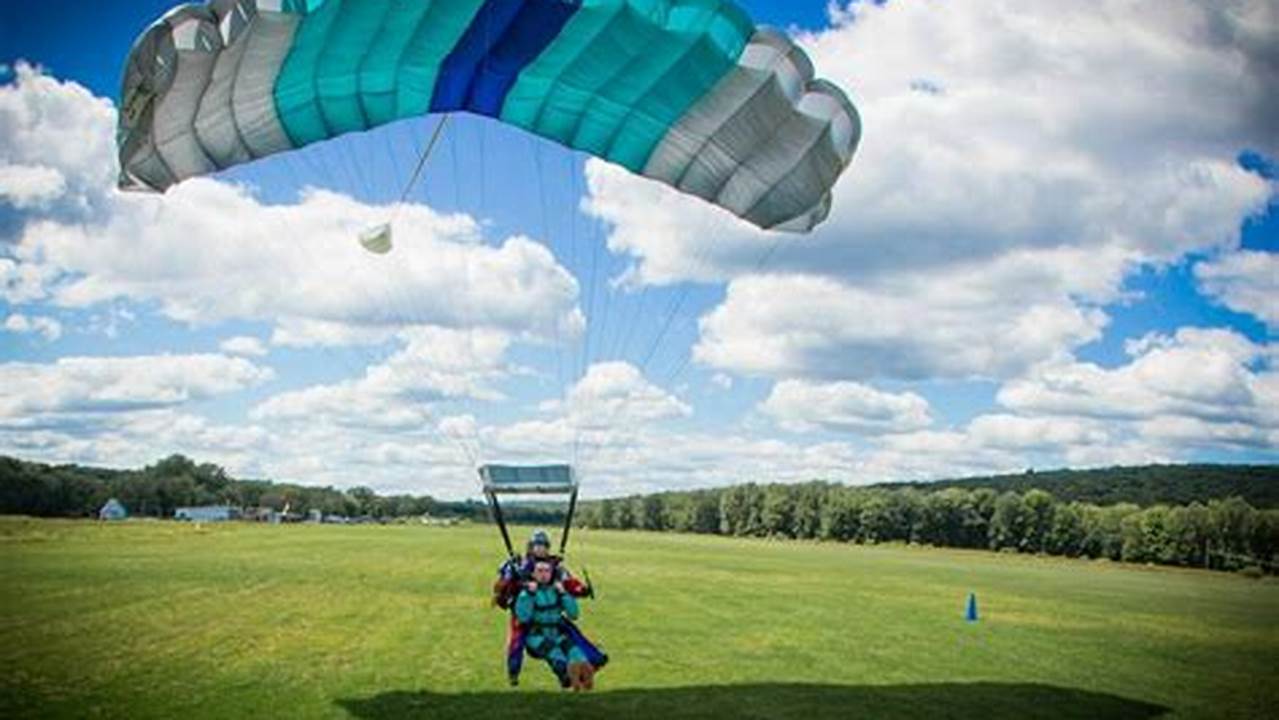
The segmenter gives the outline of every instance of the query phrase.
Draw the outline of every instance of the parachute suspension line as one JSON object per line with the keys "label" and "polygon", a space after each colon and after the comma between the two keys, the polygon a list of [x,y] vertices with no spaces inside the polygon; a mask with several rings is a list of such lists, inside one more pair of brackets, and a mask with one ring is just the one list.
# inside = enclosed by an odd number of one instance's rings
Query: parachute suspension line
{"label": "parachute suspension line", "polygon": [[[692,281],[685,281],[676,296],[667,304],[667,308],[663,315],[661,327],[646,351],[639,369],[642,376],[664,341],[676,316],[682,308],[692,290]],[[707,253],[707,248],[702,248],[696,255],[696,264],[700,264],[703,255]]]}
{"label": "parachute suspension line", "polygon": [[[361,377],[379,358],[362,343],[342,346],[347,349],[340,352],[328,343],[321,342],[317,345],[330,362],[344,368],[351,377]],[[307,177],[336,178],[334,174],[317,162],[311,155],[319,155],[320,148],[312,147],[295,154],[280,154],[278,167],[282,169],[288,187],[303,188],[303,175],[297,163],[302,162],[314,171]],[[318,258],[327,257],[327,253],[309,252],[303,240],[310,236],[292,217],[297,206],[289,204],[278,209],[286,231],[285,236],[300,240],[289,245],[299,254],[300,261],[315,268],[320,267]],[[429,421],[427,426],[430,432],[444,445],[451,441],[436,426],[429,409],[425,411]],[[356,283],[367,302],[377,302],[365,284]],[[472,467],[476,465],[466,446],[453,440],[455,448],[462,451],[462,455],[471,459]]]}
{"label": "parachute suspension line", "polygon": [[[394,328],[401,332],[412,327],[426,325],[428,319],[424,312],[415,309],[428,306],[417,301],[416,293],[412,284],[389,282],[385,284],[388,302],[381,306],[384,307]],[[413,181],[405,187],[396,206],[392,208],[392,223],[406,202],[417,178],[415,174]],[[412,370],[414,366],[410,362],[407,367]],[[389,143],[389,138],[384,138],[384,143]],[[412,248],[406,248],[406,252],[412,252]],[[426,154],[420,153],[424,159]],[[420,378],[422,373],[418,372]]]}
{"label": "parachute suspension line", "polygon": [[449,135],[449,147],[452,170],[452,182],[450,183],[453,191],[453,200],[452,211],[457,212],[461,205],[460,182],[460,172],[457,149],[459,132],[456,132]]}
{"label": "parachute suspension line", "polygon": [[358,200],[368,200],[370,185],[365,177],[363,168],[352,147],[353,134],[331,136],[319,142],[335,159],[336,163],[343,169],[348,181],[347,189],[350,196]]}
{"label": "parachute suspension line", "polygon": [[610,329],[615,337],[621,328],[614,329],[617,323],[611,322],[614,311],[613,295],[615,289],[611,281],[613,265],[605,236],[605,228],[601,218],[593,217],[591,221],[591,240],[593,248],[602,248],[606,251],[604,257],[606,264],[605,273],[608,277],[599,290],[603,295],[602,326],[594,356],[595,360],[609,360],[614,358],[608,352]]}
{"label": "parachute suspension line", "polygon": [[[538,193],[541,233],[543,242],[547,243],[555,262],[560,262],[553,234],[550,229],[546,187],[546,173],[542,155],[542,143],[529,134],[527,138],[534,167]],[[563,403],[567,403],[567,397],[564,372],[564,351],[560,325],[557,318],[552,318],[553,332],[556,354],[556,368],[558,387],[558,397]],[[570,448],[566,445],[563,449],[567,452]]]}
{"label": "parachute suspension line", "polygon": [[[305,245],[309,236],[298,227],[292,217],[294,208],[300,208],[300,204],[280,207],[281,217],[286,230],[285,237],[295,240],[290,245],[302,261],[314,267],[318,265],[314,253],[310,253]],[[302,188],[302,176],[297,167],[295,155],[286,153],[278,156],[281,161],[276,165],[283,169],[283,173],[286,177],[286,186],[293,188]],[[326,343],[320,343],[318,346],[331,362],[342,365],[350,374],[357,375],[363,370],[357,365],[353,365],[349,352],[339,353]],[[305,150],[299,153],[314,170],[318,166]],[[312,177],[323,177],[325,173],[315,173]]]}
{"label": "parachute suspension line", "polygon": [[[784,236],[778,232],[773,241],[759,257],[752,271],[753,275],[762,272],[771,261],[784,240]],[[692,359],[691,347],[690,352],[684,356],[671,372],[664,377],[659,387],[669,387],[680,378]],[[643,376],[655,349],[670,327],[675,314],[668,314],[657,340],[654,344],[640,369],[641,376]],[[583,462],[587,462],[593,458],[603,446],[602,440],[589,446]],[[675,303],[676,311],[682,306],[692,286],[686,283]],[[610,413],[609,424],[613,421],[626,403],[625,399]],[[695,264],[699,264],[711,248],[707,247],[695,254]]]}
{"label": "parachute suspension line", "polygon": [[391,169],[390,180],[387,184],[387,189],[392,191],[384,195],[380,194],[379,201],[390,203],[394,196],[394,189],[400,179],[405,175],[399,159],[399,154],[395,152],[395,147],[399,142],[396,137],[403,134],[402,131],[409,123],[396,123],[387,127],[383,135],[382,147],[386,155],[388,165]]}
{"label": "parachute suspension line", "polygon": [[[447,114],[442,117],[420,155],[419,160],[414,170],[414,182],[409,182],[401,196],[406,198],[414,183],[443,135],[443,130],[451,115]],[[450,160],[453,176],[451,185],[453,190],[453,205],[450,212],[457,212],[461,205],[460,184],[459,180],[460,174],[457,148],[459,132],[448,133],[448,141]],[[459,433],[448,431],[448,437],[453,443],[462,449],[472,466],[472,470],[477,471],[481,463],[477,450],[472,448]],[[468,275],[470,271],[471,257],[467,253],[466,258]],[[403,205],[403,200],[396,208]]]}
{"label": "parachute suspension line", "polygon": [[[483,459],[483,446],[479,417],[471,394],[464,387],[461,398],[459,411],[468,418],[473,426],[468,439],[460,429],[457,433],[461,441],[469,447],[477,471]],[[478,144],[480,155],[478,185],[480,192],[480,213],[482,223],[486,203],[485,186],[487,169],[484,160],[483,134],[481,133]],[[476,358],[475,327],[473,319],[466,322],[466,348],[473,365]],[[475,285],[475,271],[473,253],[465,252],[465,277],[468,288]],[[432,147],[438,140],[438,132],[444,121],[440,122],[427,147]],[[453,184],[458,184],[456,176]]]}
{"label": "parachute suspension line", "polygon": [[613,345],[610,350],[610,356],[622,360],[629,356],[628,350],[636,328],[640,322],[649,296],[650,286],[646,284],[640,289],[639,298],[632,303],[634,308],[615,335]]}
{"label": "parachute suspension line", "polygon": [[408,181],[401,192],[398,200],[392,211],[391,219],[392,223],[396,220],[401,209],[404,205],[426,166],[434,150],[451,115],[445,113],[438,121],[426,146],[420,154],[417,162]]}
{"label": "parachute suspension line", "polygon": [[[645,378],[650,364],[666,340],[675,321],[693,289],[693,281],[685,281],[677,294],[667,305],[667,309],[663,315],[660,329],[650,344],[638,369],[641,378]],[[717,235],[696,252],[691,267],[698,268],[709,254],[713,246],[721,240]],[[758,272],[773,255],[783,238],[779,235],[756,263],[755,272]],[[581,462],[588,462],[603,448],[603,438],[599,438],[595,443],[590,444]],[[610,425],[628,402],[628,398],[623,398],[621,402],[614,406],[606,424]],[[678,365],[678,372],[682,373],[692,356],[691,350]],[[672,374],[660,387],[668,387],[677,374]]]}
{"label": "parachute suspension line", "polygon": [[[573,191],[571,198],[570,232],[574,259],[574,267],[582,269],[583,263],[578,262],[580,246],[578,228],[580,212],[579,199],[582,195],[582,174],[584,170],[584,162],[578,162],[578,153],[574,153],[570,156],[568,165]],[[595,269],[592,265],[586,286],[588,291],[585,330],[581,340],[582,346],[574,377],[575,383],[583,379],[589,371],[587,352],[589,351],[590,339],[595,320],[593,313],[593,307],[595,284]],[[574,467],[578,467],[582,432],[580,421],[573,420],[574,434],[572,460]],[[566,404],[565,411],[571,413],[573,409]]]}
{"label": "parachute suspension line", "polygon": [[[581,364],[583,375],[589,373],[594,357],[592,353],[593,340],[598,335],[595,312],[598,278],[599,245],[589,237],[585,239],[590,244],[589,294],[586,311],[588,320],[587,329],[581,350],[582,360]],[[581,197],[583,189],[582,174],[580,173],[575,176],[575,198]],[[575,213],[580,213],[580,208],[575,208]]]}
{"label": "parachute suspension line", "polygon": [[372,186],[366,174],[365,164],[356,156],[356,152],[352,145],[354,134],[346,134],[333,139],[343,153],[343,156],[350,165],[359,185],[360,199],[368,202],[372,200],[373,194],[371,190]]}
{"label": "parachute suspension line", "polygon": [[[482,224],[487,220],[488,212],[488,181],[487,146],[489,127],[488,119],[480,119],[478,123],[480,141],[479,146],[480,159],[479,164],[480,219]],[[474,438],[477,456],[483,457],[483,443],[479,419],[476,413],[467,412],[475,418],[473,425]],[[468,347],[472,360],[476,358],[475,341],[475,325],[473,321],[467,323]],[[468,277],[474,286],[473,268],[468,261]],[[486,37],[490,34],[491,16],[486,19],[485,29]],[[468,397],[466,405],[468,411],[475,410],[474,405]],[[487,71],[487,54],[482,64]]]}
{"label": "parachute suspension line", "polygon": [[310,170],[309,177],[324,178],[333,175],[327,172],[323,162],[317,159],[318,148],[306,147],[295,153],[282,153],[274,157],[279,157],[283,159],[283,163],[292,180],[290,187],[301,189],[307,186],[301,181],[301,174],[297,172],[295,162],[299,161],[305,164]]}
{"label": "parachute suspension line", "polygon": [[[336,146],[338,139],[330,139],[314,144],[316,161],[321,165],[321,174],[327,177],[333,178],[342,183],[348,194],[355,196],[358,185],[349,162],[345,162],[339,150]],[[311,145],[301,151],[307,151]]]}
{"label": "parachute suspension line", "polygon": [[[367,302],[372,302],[388,311],[388,319],[395,329],[404,330],[414,326],[426,325],[427,318],[420,312],[413,312],[413,291],[402,285],[392,283],[382,285],[381,302],[377,302],[366,284],[358,284]],[[440,427],[440,418],[427,404],[421,408],[427,419],[427,431],[445,444],[453,444],[473,470],[479,464],[475,451],[457,433]],[[394,218],[407,201],[430,155],[428,142],[420,153],[420,161],[414,173],[413,182],[407,184],[400,195],[400,201],[392,211]],[[364,345],[356,345],[361,351],[367,368],[383,360]],[[425,373],[411,362],[405,366],[419,380],[425,379]],[[436,126],[436,142],[448,116],[444,116]]]}
{"label": "parachute suspension line", "polygon": [[[390,222],[394,223],[413,197],[428,162],[441,137],[449,116],[444,114],[438,121],[429,139],[424,143],[418,140],[418,136],[410,131],[408,135],[414,146],[414,151],[418,158],[411,177],[399,191],[399,196],[393,209]],[[446,439],[462,452],[472,471],[477,471],[480,463],[477,453],[460,432],[442,427],[443,418],[424,403],[422,409],[428,419],[430,431],[441,440]],[[421,288],[412,285],[400,288],[402,297],[407,297],[407,308],[430,307]],[[424,326],[432,324],[426,313],[418,310],[413,316],[413,325]],[[415,370],[419,378],[426,377],[426,373],[409,362],[408,367]],[[407,246],[407,252],[414,252],[415,246]],[[421,186],[425,191],[430,189],[424,181]],[[401,327],[410,327],[406,321]]]}
{"label": "parachute suspension line", "polygon": [[[782,244],[784,236],[778,233],[775,239],[760,257],[751,273],[758,275],[767,267]],[[669,387],[680,378],[692,360],[692,353],[690,348],[690,352],[686,354],[671,373],[666,376],[663,382],[664,386]]]}
{"label": "parachute suspension line", "polygon": [[[640,366],[640,372],[642,376],[652,361],[657,355],[667,337],[678,314],[682,310],[692,291],[696,280],[688,280],[683,282],[679,291],[668,303],[665,311],[662,316],[661,327],[646,351]],[[720,236],[714,235],[694,253],[690,268],[699,269],[712,251],[723,240]],[[756,264],[756,273],[769,258],[770,259],[783,238],[778,232],[777,237]]]}
{"label": "parachute suspension line", "polygon": [[664,340],[676,316],[681,309],[691,290],[691,283],[686,281],[677,295],[668,305],[659,331],[650,345],[639,368],[642,375]]}

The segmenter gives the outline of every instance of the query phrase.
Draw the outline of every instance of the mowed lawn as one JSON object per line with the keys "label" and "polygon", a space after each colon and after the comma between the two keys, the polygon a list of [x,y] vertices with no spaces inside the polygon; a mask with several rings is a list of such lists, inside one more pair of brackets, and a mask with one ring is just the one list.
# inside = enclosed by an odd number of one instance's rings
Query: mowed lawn
{"label": "mowed lawn", "polygon": [[[658,534],[586,531],[574,537],[571,565],[588,565],[600,598],[585,605],[583,627],[614,656],[591,696],[559,693],[547,668],[529,659],[520,689],[507,688],[503,663],[505,616],[488,605],[487,592],[501,549],[492,527],[195,525],[148,521],[111,524],[2,518],[0,522],[0,717],[289,717],[422,718],[619,717],[669,718],[970,717],[1272,717],[1279,704],[1279,582],[1213,573],[899,546],[870,547]],[[969,625],[962,614],[969,591],[977,593],[981,620]]]}

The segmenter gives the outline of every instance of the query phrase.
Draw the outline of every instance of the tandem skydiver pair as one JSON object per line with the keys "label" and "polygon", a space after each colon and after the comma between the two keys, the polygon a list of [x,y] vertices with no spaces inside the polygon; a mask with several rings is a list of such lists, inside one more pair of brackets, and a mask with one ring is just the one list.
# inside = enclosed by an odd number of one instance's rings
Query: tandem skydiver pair
{"label": "tandem skydiver pair", "polygon": [[590,585],[573,576],[564,565],[561,557],[551,553],[550,537],[544,530],[537,530],[530,538],[524,555],[511,558],[501,565],[493,589],[493,603],[511,613],[506,652],[506,665],[511,686],[518,685],[524,654],[546,661],[562,687],[577,690],[591,690],[594,674],[608,663],[608,656],[586,637],[575,624],[580,614],[578,599],[593,595]]}

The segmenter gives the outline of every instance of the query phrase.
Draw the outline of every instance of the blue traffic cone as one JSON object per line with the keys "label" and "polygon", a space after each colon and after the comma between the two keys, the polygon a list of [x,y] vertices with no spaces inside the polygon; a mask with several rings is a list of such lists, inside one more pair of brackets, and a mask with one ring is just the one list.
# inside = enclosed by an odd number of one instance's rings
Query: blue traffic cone
{"label": "blue traffic cone", "polygon": [[978,621],[978,617],[977,602],[975,593],[970,592],[968,598],[965,616],[966,621],[971,623]]}

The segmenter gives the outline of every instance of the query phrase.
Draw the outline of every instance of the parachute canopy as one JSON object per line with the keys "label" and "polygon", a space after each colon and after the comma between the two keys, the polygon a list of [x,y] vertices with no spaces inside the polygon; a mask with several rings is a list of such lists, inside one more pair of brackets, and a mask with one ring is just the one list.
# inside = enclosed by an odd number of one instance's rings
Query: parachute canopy
{"label": "parachute canopy", "polygon": [[609,161],[716,204],[761,227],[803,232],[820,223],[830,210],[831,188],[851,159],[860,137],[859,114],[839,87],[816,78],[809,58],[785,34],[755,26],[741,8],[722,0],[213,0],[176,7],[144,32],[134,44],[124,74],[118,139],[122,188],[161,191],[179,181],[347,133],[430,113],[465,111],[494,118]]}

